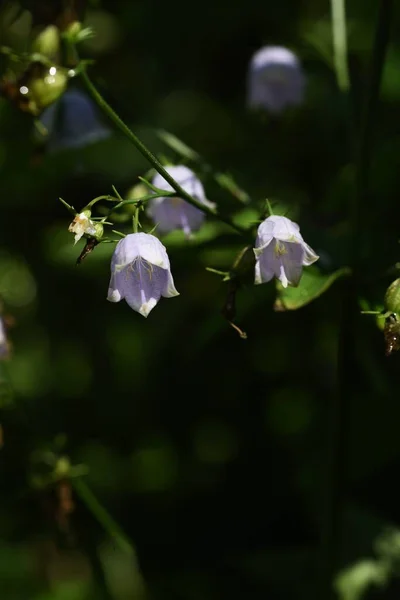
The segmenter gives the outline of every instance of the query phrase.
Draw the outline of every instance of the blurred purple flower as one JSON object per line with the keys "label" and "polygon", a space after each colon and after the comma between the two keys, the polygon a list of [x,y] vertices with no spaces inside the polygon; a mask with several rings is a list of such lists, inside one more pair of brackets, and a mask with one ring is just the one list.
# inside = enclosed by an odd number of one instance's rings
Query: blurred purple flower
{"label": "blurred purple flower", "polygon": [[120,240],[116,247],[112,258],[111,269],[111,277],[107,299],[112,302],[118,302],[124,298],[131,308],[146,317],[158,302],[161,296],[169,298],[179,295],[175,287],[171,272],[169,259],[164,245],[154,235],[143,233],[133,233]]}
{"label": "blurred purple flower", "polygon": [[104,126],[99,117],[95,106],[91,99],[83,92],[77,89],[70,88],[63,94],[59,100],[47,108],[42,114],[40,118],[40,122],[48,132],[48,147],[50,152],[56,152],[65,149],[70,149],[83,147],[106,138],[110,135],[110,130]]}
{"label": "blurred purple flower", "polygon": [[298,225],[287,218],[282,216],[270,216],[259,225],[254,252],[256,257],[255,276],[255,283],[260,284],[270,281],[274,276],[279,279],[283,287],[298,285],[302,274],[303,266],[309,266],[320,258],[304,241],[300,233]]}
{"label": "blurred purple flower", "polygon": [[273,113],[279,113],[288,106],[301,104],[304,98],[305,86],[305,79],[300,62],[296,55],[285,47],[271,46],[265,46],[259,50],[252,56],[249,66],[247,82],[247,102],[249,107],[254,109],[263,108]]}
{"label": "blurred purple flower", "polygon": [[9,345],[6,333],[6,331],[3,318],[1,316],[0,319],[0,360],[7,358],[9,355]]}
{"label": "blurred purple flower", "polygon": [[[160,197],[149,202],[148,206],[147,213],[158,226],[158,230],[162,233],[167,233],[176,229],[182,229],[187,237],[191,236],[192,231],[198,230],[201,226],[205,218],[205,214],[182,199],[173,197]],[[205,192],[202,184],[193,171],[191,171],[188,167],[181,165],[166,167],[166,171],[177,181],[184,190],[200,202],[209,207],[214,207],[214,204],[208,201],[205,196]],[[173,191],[172,187],[158,172],[154,177],[152,182],[155,187],[167,191]]]}

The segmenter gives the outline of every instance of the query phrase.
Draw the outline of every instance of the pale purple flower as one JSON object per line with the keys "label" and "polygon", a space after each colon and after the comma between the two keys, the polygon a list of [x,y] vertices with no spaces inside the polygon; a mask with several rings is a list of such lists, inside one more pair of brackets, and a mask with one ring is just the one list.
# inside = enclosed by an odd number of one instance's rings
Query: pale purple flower
{"label": "pale purple flower", "polygon": [[[176,229],[182,229],[186,236],[190,236],[192,232],[198,230],[201,226],[206,215],[200,210],[178,197],[160,197],[150,201],[148,205],[147,213],[158,226],[158,230],[162,233],[167,233]],[[191,171],[188,167],[181,165],[166,167],[166,171],[171,175],[184,190],[200,202],[209,207],[213,207],[215,205],[208,201],[205,196],[205,192],[202,184],[193,171]],[[173,191],[172,187],[158,172],[154,177],[152,183],[155,187],[167,191]]]}
{"label": "pale purple flower", "polygon": [[48,107],[42,114],[40,118],[41,123],[48,132],[48,147],[50,152],[56,152],[65,149],[70,149],[83,147],[104,139],[110,136],[110,129],[104,126],[97,111],[96,107],[90,98],[83,92],[78,89],[70,88],[62,95],[58,101]]}
{"label": "pale purple flower", "polygon": [[249,65],[247,81],[247,103],[250,108],[263,108],[273,113],[278,113],[290,105],[299,105],[304,101],[305,79],[300,62],[296,55],[285,47],[271,46],[265,46],[256,52],[252,57]]}
{"label": "pale purple flower", "polygon": [[254,252],[256,257],[255,276],[255,284],[267,283],[275,276],[285,288],[289,285],[294,286],[298,285],[302,274],[303,266],[309,266],[320,258],[304,241],[300,233],[298,225],[287,218],[282,216],[270,216],[259,225]]}
{"label": "pale purple flower", "polygon": [[111,277],[107,299],[112,302],[118,302],[124,298],[131,308],[146,317],[158,302],[161,296],[169,298],[179,294],[175,288],[171,272],[169,259],[164,245],[153,235],[145,233],[133,233],[120,240],[115,249],[111,264]]}

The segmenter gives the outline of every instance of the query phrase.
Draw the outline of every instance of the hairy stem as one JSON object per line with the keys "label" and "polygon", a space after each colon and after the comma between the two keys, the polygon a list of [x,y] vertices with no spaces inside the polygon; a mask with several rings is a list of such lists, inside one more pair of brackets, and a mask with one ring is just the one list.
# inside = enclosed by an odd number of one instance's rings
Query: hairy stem
{"label": "hairy stem", "polygon": [[206,214],[218,219],[227,224],[243,236],[249,236],[249,232],[245,229],[233,223],[231,219],[222,215],[216,210],[204,205],[189,194],[175,181],[158,160],[156,157],[131,130],[114,111],[101,95],[89,77],[85,69],[83,69],[81,75],[87,89],[97,104],[102,110],[113,122],[152,166],[172,187],[177,193],[177,195]]}

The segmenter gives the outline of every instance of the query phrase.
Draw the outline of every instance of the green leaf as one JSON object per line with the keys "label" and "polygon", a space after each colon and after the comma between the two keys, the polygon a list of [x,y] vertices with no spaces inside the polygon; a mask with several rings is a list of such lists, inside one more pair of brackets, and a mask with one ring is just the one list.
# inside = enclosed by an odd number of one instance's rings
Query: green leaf
{"label": "green leaf", "polygon": [[329,275],[321,274],[317,268],[306,268],[303,274],[302,278],[298,287],[293,287],[283,288],[281,284],[277,284],[278,294],[274,307],[275,311],[296,310],[306,305],[327,291],[336,280],[342,277],[350,275],[351,271],[348,267],[344,267]]}

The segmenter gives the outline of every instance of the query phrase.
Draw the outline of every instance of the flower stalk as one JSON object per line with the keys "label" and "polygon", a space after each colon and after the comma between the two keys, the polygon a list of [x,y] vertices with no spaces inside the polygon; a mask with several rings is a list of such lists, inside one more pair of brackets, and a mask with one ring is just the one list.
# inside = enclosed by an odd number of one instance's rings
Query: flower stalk
{"label": "flower stalk", "polygon": [[241,226],[237,225],[228,217],[223,216],[214,208],[212,208],[200,202],[184,190],[182,186],[172,177],[155,156],[143,143],[114,111],[111,107],[105,100],[90,79],[85,68],[81,72],[82,79],[88,91],[101,110],[107,115],[152,166],[171,186],[175,191],[179,197],[206,214],[219,220],[227,224],[238,233],[247,237],[249,236],[249,231]]}

